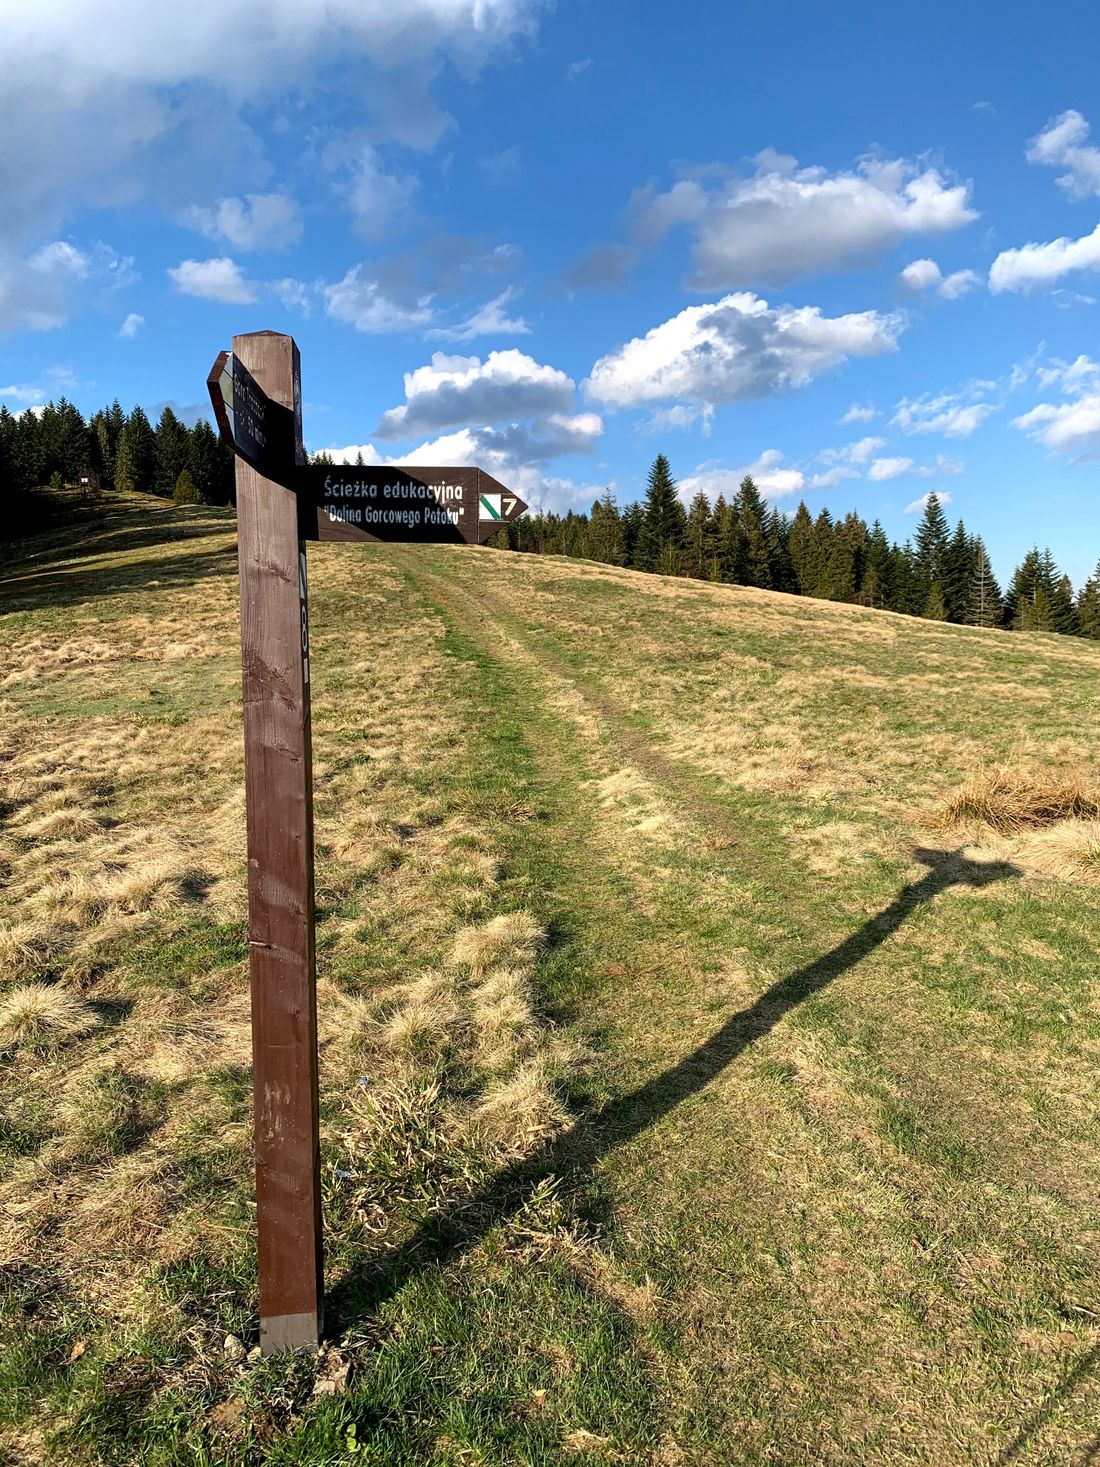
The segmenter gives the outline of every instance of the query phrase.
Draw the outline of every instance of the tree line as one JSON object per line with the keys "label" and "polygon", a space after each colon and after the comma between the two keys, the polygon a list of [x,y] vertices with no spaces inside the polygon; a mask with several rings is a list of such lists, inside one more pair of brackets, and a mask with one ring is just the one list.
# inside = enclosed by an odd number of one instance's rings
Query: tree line
{"label": "tree line", "polygon": [[[690,577],[853,603],[954,623],[1079,635],[1100,640],[1100,565],[1077,594],[1048,549],[1030,549],[1002,593],[981,537],[968,532],[960,518],[952,531],[936,494],[930,495],[912,540],[891,542],[877,519],[870,525],[854,510],[837,521],[825,507],[814,518],[802,501],[791,518],[767,506],[751,476],[746,475],[732,501],[698,492],[686,509],[678,493],[667,456],[659,454],[650,469],[644,501],[619,508],[609,490],[586,514],[538,512],[510,524],[493,543],[521,552],[561,554],[665,575]],[[7,500],[41,487],[73,485],[90,475],[104,489],[149,492],[184,503],[231,504],[234,497],[234,456],[205,418],[188,428],[170,406],[163,409],[154,428],[140,405],[126,415],[117,399],[86,421],[74,405],[64,399],[16,415],[0,406],[0,491]]]}
{"label": "tree line", "polygon": [[117,400],[87,421],[73,404],[63,398],[42,408],[14,414],[0,406],[0,489],[8,499],[40,488],[76,485],[90,475],[100,487],[125,492],[148,491],[184,503],[231,504],[234,492],[233,455],[204,418],[188,429],[171,407],[164,407],[154,428],[140,405],[126,415]]}
{"label": "tree line", "polygon": [[1002,592],[983,541],[959,520],[952,531],[937,495],[930,494],[913,538],[900,545],[890,540],[877,519],[870,525],[854,510],[838,521],[825,507],[814,518],[802,501],[791,518],[766,505],[752,477],[745,475],[731,503],[722,494],[713,502],[700,491],[685,509],[665,455],[658,455],[649,472],[645,500],[619,509],[609,490],[587,514],[538,512],[513,523],[497,539],[501,545],[520,552],[560,554],[671,576],[683,576],[848,602],[946,622],[1010,629],[1048,631],[1100,639],[1100,565],[1077,594],[1047,548],[1029,551]]}

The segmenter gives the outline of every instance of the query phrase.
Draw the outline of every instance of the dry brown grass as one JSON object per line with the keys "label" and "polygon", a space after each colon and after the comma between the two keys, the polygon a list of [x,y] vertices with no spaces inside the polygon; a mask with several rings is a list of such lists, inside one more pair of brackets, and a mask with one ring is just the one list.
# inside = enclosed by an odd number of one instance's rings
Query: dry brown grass
{"label": "dry brown grass", "polygon": [[99,1024],[99,1016],[88,1004],[64,988],[42,984],[30,984],[11,989],[0,1002],[0,1048],[31,1044],[53,1047],[88,1033]]}
{"label": "dry brown grass", "polygon": [[1047,828],[1066,821],[1100,819],[1100,799],[1079,775],[1038,775],[1026,769],[1000,766],[980,770],[947,803],[944,814],[955,823],[979,822],[1002,834]]}
{"label": "dry brown grass", "polygon": [[501,914],[482,925],[464,929],[457,934],[453,943],[451,960],[456,964],[465,966],[478,975],[498,963],[529,964],[533,961],[542,935],[537,923],[526,911]]}

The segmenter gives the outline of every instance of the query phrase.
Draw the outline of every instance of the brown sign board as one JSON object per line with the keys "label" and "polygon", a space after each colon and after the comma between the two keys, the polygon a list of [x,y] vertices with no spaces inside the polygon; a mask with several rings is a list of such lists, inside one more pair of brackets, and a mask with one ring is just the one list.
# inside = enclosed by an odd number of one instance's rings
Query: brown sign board
{"label": "brown sign board", "polygon": [[276,482],[285,482],[289,471],[306,460],[301,441],[300,382],[295,382],[295,408],[291,409],[269,398],[234,352],[221,352],[208,378],[208,387],[221,436],[233,450],[259,472]]}
{"label": "brown sign board", "polygon": [[400,467],[311,465],[298,471],[294,481],[298,491],[303,538],[316,540],[480,544],[526,511],[526,504],[483,470],[475,467]]}

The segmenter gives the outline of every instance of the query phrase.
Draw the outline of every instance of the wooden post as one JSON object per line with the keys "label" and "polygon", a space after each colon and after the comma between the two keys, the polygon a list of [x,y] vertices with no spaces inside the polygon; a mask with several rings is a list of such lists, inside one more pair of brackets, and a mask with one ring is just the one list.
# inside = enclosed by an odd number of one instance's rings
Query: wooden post
{"label": "wooden post", "polygon": [[[236,467],[243,679],[256,1176],[261,1346],[264,1354],[318,1344],[324,1320],[318,1116],[311,741],[306,565],[296,493],[266,478],[238,457]],[[232,349],[269,398],[287,408],[286,462],[302,461],[300,360],[297,346],[289,336],[266,332],[235,336]]]}

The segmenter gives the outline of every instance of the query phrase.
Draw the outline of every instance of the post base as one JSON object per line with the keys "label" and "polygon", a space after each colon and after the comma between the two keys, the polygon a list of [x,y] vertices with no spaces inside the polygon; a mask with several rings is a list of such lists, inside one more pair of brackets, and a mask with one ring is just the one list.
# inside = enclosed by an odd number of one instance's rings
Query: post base
{"label": "post base", "polygon": [[266,1318],[260,1317],[260,1346],[263,1356],[301,1349],[310,1349],[316,1351],[319,1347],[322,1323],[318,1313],[312,1311],[304,1313],[290,1314]]}

